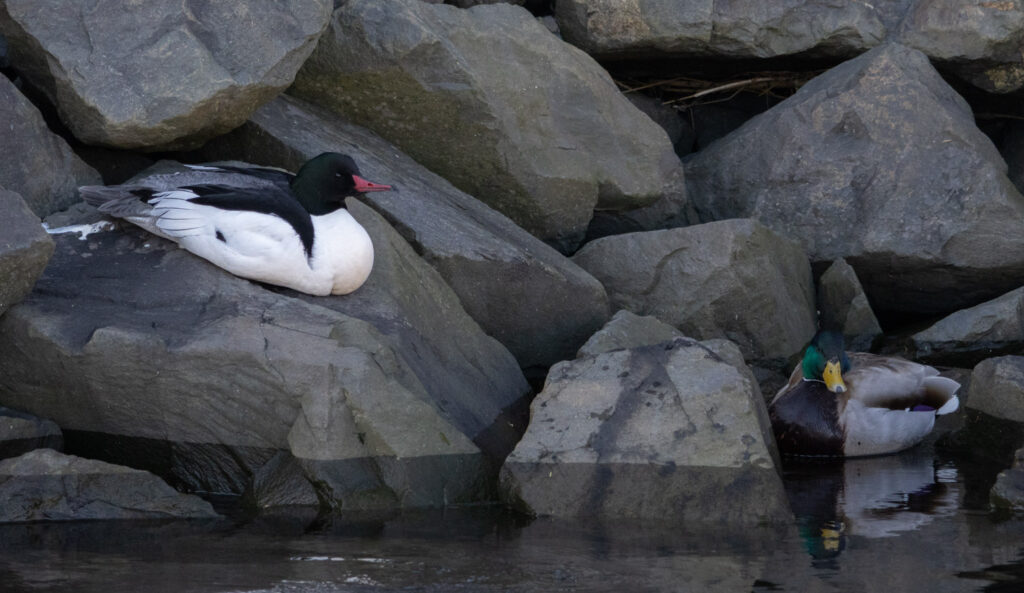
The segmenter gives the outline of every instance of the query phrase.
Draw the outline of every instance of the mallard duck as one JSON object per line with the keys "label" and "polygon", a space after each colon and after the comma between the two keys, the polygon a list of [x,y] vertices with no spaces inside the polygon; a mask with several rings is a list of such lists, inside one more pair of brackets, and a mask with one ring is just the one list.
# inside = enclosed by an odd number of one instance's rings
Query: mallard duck
{"label": "mallard duck", "polygon": [[392,187],[363,180],[352,157],[336,153],[324,153],[306,162],[295,175],[282,170],[248,165],[234,166],[187,165],[189,171],[152,175],[129,185],[79,187],[82,198],[108,215],[127,220],[156,235],[169,240],[237,276],[286,287],[314,295],[347,294],[364,284],[373,266],[373,245],[366,231],[345,209],[345,198],[369,192],[388,190]]}
{"label": "mallard duck", "polygon": [[778,446],[782,454],[849,457],[893,453],[918,444],[933,428],[936,416],[955,412],[959,406],[957,394],[960,384],[939,374],[935,368],[897,358],[864,353],[846,353],[840,333],[819,332],[807,347],[801,362],[794,370],[788,382],[775,396],[769,406],[769,414]]}

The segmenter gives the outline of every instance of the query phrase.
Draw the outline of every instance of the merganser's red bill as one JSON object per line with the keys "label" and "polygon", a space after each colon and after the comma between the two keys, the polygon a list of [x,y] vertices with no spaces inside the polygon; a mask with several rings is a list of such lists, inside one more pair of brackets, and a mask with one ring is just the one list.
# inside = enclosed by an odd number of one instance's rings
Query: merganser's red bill
{"label": "merganser's red bill", "polygon": [[355,184],[355,190],[361,193],[380,191],[385,191],[393,189],[390,185],[379,184],[368,181],[354,174],[352,177]]}

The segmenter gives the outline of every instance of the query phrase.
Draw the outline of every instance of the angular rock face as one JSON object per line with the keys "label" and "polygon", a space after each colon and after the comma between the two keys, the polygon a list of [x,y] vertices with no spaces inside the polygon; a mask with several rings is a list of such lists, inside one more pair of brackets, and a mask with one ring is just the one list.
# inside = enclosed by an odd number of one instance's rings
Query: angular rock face
{"label": "angular rock face", "polygon": [[870,350],[874,340],[882,334],[881,327],[873,312],[854,269],[842,259],[838,259],[829,266],[819,279],[817,299],[821,327],[843,332],[847,350],[860,351]]}
{"label": "angular rock face", "polygon": [[689,193],[705,219],[753,217],[781,234],[801,241],[815,262],[844,258],[853,266],[876,310],[924,313],[947,312],[991,298],[1024,284],[1024,236],[1017,231],[1024,225],[1024,200],[1006,177],[1006,166],[990,140],[976,128],[968,105],[938,76],[923,53],[890,43],[847,62],[812,80],[793,96],[697,154],[687,165]]}
{"label": "angular rock face", "polygon": [[362,289],[345,297],[312,297],[281,289],[271,291],[231,275],[133,226],[80,239],[60,234],[56,255],[38,284],[36,292],[0,320],[0,402],[55,420],[68,436],[114,460],[151,446],[153,452],[135,458],[135,465],[162,464],[160,474],[196,490],[241,492],[250,486],[250,476],[259,475],[269,500],[254,500],[258,506],[312,491],[319,505],[338,509],[431,506],[489,496],[485,484],[519,436],[503,414],[529,391],[513,357],[469,319],[440,277],[374,212],[355,200],[348,207],[375,240],[375,269]]}
{"label": "angular rock face", "polygon": [[54,250],[53,242],[43,229],[38,218],[29,209],[19,194],[0,188],[0,315],[29,294],[37,279],[44,269]]}
{"label": "angular rock face", "polygon": [[0,407],[0,459],[15,457],[36,449],[45,448],[60,450],[63,444],[63,437],[60,429],[53,421],[45,420],[4,407]]}
{"label": "angular rock face", "polygon": [[737,219],[674,229],[626,234],[603,238],[589,243],[574,256],[573,260],[603,283],[613,305],[640,315],[652,315],[698,339],[727,338],[737,343],[746,357],[754,359],[779,359],[792,355],[811,338],[815,330],[814,298],[810,267],[800,246],[780,236],[751,219]]}
{"label": "angular rock face", "polygon": [[543,390],[532,403],[530,427],[502,468],[502,494],[509,503],[534,515],[628,517],[656,517],[675,520],[744,523],[789,520],[790,514],[777,467],[777,458],[764,405],[755,384],[738,369],[694,340],[679,338],[662,344],[612,352],[555,365]]}
{"label": "angular rock face", "polygon": [[1024,288],[1020,288],[990,301],[951,314],[924,330],[913,335],[911,339],[919,357],[930,358],[955,356],[961,359],[965,357],[977,359],[990,357],[995,353],[1017,351],[1024,345]]}
{"label": "angular rock face", "polygon": [[4,122],[3,132],[0,136],[0,153],[19,157],[0,159],[0,186],[19,193],[25,199],[36,216],[43,217],[62,209],[79,200],[76,189],[80,185],[100,183],[100,176],[73,153],[65,141],[49,130],[37,108],[31,104],[5,76],[0,75],[0,121]]}
{"label": "angular rock face", "polygon": [[0,499],[5,501],[0,507],[0,522],[118,519],[214,518],[219,517],[209,503],[196,496],[177,492],[156,476],[148,472],[63,454],[49,449],[39,449],[15,458],[0,461]]}
{"label": "angular rock face", "polygon": [[977,365],[971,374],[970,395],[966,402],[966,406],[997,418],[1024,424],[1024,356],[1004,356],[985,360]]}
{"label": "angular rock face", "polygon": [[649,204],[667,193],[684,193],[681,167],[663,130],[624,99],[609,76],[588,56],[556,38],[522,8],[500,4],[464,10],[412,0],[381,2],[353,0],[336,9],[331,27],[297,77],[291,93],[326,106],[379,133],[421,163],[504,214],[535,235],[563,251],[572,251],[582,238],[595,208],[621,210]]}
{"label": "angular rock face", "polygon": [[652,316],[640,316],[625,310],[619,310],[601,330],[592,335],[577,353],[577,357],[593,356],[610,351],[660,343],[679,337],[685,337],[682,332]]}
{"label": "angular rock face", "polygon": [[556,5],[556,18],[566,40],[601,58],[686,56],[727,56],[731,58],[760,58],[802,53],[833,56],[853,56],[881,42],[887,32],[885,24],[873,6],[865,3],[839,3],[810,0],[792,0],[781,2],[736,1],[724,2],[709,0],[682,2],[669,0],[561,0]]}
{"label": "angular rock face", "polygon": [[513,353],[523,368],[545,367],[572,357],[576,350],[609,316],[607,297],[599,282],[564,256],[515,225],[512,221],[461,191],[396,150],[390,143],[326,110],[293,97],[282,96],[260,108],[244,126],[207,146],[206,153],[212,159],[231,156],[255,163],[296,170],[304,161],[326,150],[341,150],[356,159],[366,177],[394,185],[396,191],[367,194],[365,201],[382,213],[454,290],[469,315]]}
{"label": "angular rock face", "polygon": [[252,111],[288,86],[326,26],[331,8],[330,0],[259,1],[242,3],[125,3],[116,1],[8,0],[0,6],[0,32],[10,41],[12,64],[53,100],[63,121],[83,142],[123,148],[164,148],[192,146],[241,124]]}

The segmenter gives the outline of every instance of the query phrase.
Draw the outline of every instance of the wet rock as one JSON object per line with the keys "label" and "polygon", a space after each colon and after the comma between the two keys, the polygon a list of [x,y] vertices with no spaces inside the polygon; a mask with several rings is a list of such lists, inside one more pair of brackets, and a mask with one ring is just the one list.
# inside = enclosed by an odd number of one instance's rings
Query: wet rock
{"label": "wet rock", "polygon": [[19,194],[0,188],[0,316],[4,313],[8,308],[22,300],[31,290],[54,250],[53,242],[43,229],[37,216],[31,212]]}
{"label": "wet rock", "polygon": [[873,312],[854,269],[841,258],[834,261],[819,279],[817,299],[821,327],[843,332],[848,351],[870,351],[874,340],[882,335],[881,327]]}
{"label": "wet rock", "polygon": [[661,343],[680,337],[685,337],[682,332],[652,316],[640,316],[625,310],[620,310],[600,330],[590,337],[577,353],[577,357],[594,356],[611,351]]}
{"label": "wet rock", "polygon": [[600,58],[651,58],[713,56],[736,58],[762,58],[798,54],[837,56],[851,56],[864,51],[882,41],[888,33],[883,18],[872,5],[865,3],[837,3],[802,0],[786,2],[716,2],[709,0],[682,3],[669,0],[560,0],[556,5],[556,16],[565,39]]}
{"label": "wet rock", "polygon": [[971,374],[970,393],[965,405],[970,408],[977,410],[996,418],[1024,424],[1024,356],[1003,356],[985,360],[978,364]]}
{"label": "wet rock", "polygon": [[623,97],[607,73],[590,58],[557,38],[521,7],[499,4],[463,10],[411,0],[382,3],[364,0],[353,0],[336,9],[331,27],[297,77],[291,93],[326,106],[379,133],[410,156],[505,215],[530,232],[566,253],[580,243],[595,209],[626,210],[654,202],[665,194],[680,194],[676,201],[685,202],[682,169],[664,132]]}
{"label": "wet rock", "polygon": [[997,508],[1024,511],[1024,448],[1017,450],[1012,467],[1000,472],[990,493],[990,503]]}
{"label": "wet rock", "polygon": [[[366,285],[345,297],[314,297],[283,289],[268,289],[231,275],[169,243],[130,226],[80,239],[68,234],[58,236],[56,253],[32,295],[0,320],[0,402],[54,420],[83,447],[104,451],[105,460],[130,460],[190,489],[239,493],[250,487],[254,473],[266,484],[290,478],[299,492],[314,487],[321,506],[334,509],[434,506],[494,496],[486,486],[520,434],[504,414],[528,393],[528,386],[512,355],[464,314],[455,295],[378,214],[354,199],[347,206],[372,236],[376,250],[375,267]],[[281,486],[260,491],[275,493],[266,504],[278,502]],[[291,463],[268,463],[283,452]]]}
{"label": "wet rock", "polygon": [[924,330],[913,335],[911,340],[919,358],[939,359],[943,358],[977,362],[998,353],[1017,351],[1024,345],[1024,288],[1019,288],[995,299],[951,314]]}
{"label": "wet rock", "polygon": [[530,427],[502,469],[502,491],[506,501],[521,510],[534,515],[626,517],[655,517],[668,520],[727,523],[754,523],[792,520],[777,468],[778,461],[764,405],[755,384],[734,366],[694,340],[678,338],[670,342],[591,356],[553,366],[544,389],[532,403]]}
{"label": "wet rock", "polygon": [[437,270],[458,296],[462,305],[483,330],[506,346],[524,368],[543,368],[572,357],[578,347],[607,320],[609,313],[606,293],[599,282],[567,258],[514,224],[511,220],[433,174],[376,135],[314,105],[284,95],[260,108],[243,127],[205,147],[207,156],[213,159],[232,156],[256,163],[294,170],[309,158],[327,150],[340,150],[355,157],[367,178],[384,180],[398,189],[366,195],[366,202],[388,219],[421,256]]}
{"label": "wet rock", "polygon": [[0,159],[0,186],[19,193],[26,201],[37,217],[44,217],[51,213],[62,209],[79,199],[75,188],[81,185],[100,183],[100,175],[77,157],[64,140],[49,130],[40,113],[5,76],[0,75],[0,121],[4,122],[3,134],[0,134],[0,152],[18,157]]}
{"label": "wet rock", "polygon": [[853,267],[876,311],[927,313],[948,312],[986,300],[1024,284],[1024,237],[1017,231],[1024,222],[1024,200],[1006,177],[1006,165],[989,139],[975,127],[969,105],[946,84],[921,52],[889,43],[834,68],[812,80],[791,97],[694,156],[687,164],[688,193],[705,219],[754,217],[781,234],[801,241],[815,263],[844,257]]}
{"label": "wet rock", "polygon": [[5,502],[0,507],[0,522],[120,519],[215,518],[219,516],[209,503],[196,496],[177,492],[156,476],[148,472],[63,454],[49,449],[38,449],[18,457],[0,461],[0,496]]}
{"label": "wet rock", "polygon": [[0,406],[0,459],[15,457],[36,449],[46,448],[60,450],[63,445],[63,437],[60,428],[52,421],[38,418],[29,414],[25,414],[12,409]]}
{"label": "wet rock", "polygon": [[186,6],[164,3],[124,3],[111,0],[89,3],[54,0],[9,0],[0,6],[0,31],[10,42],[12,61],[23,75],[42,90],[56,106],[63,122],[83,142],[123,148],[143,148],[195,146],[242,123],[254,109],[286,88],[326,27],[332,4],[329,0],[292,0],[285,3],[262,0],[244,3],[205,3]]}
{"label": "wet rock", "polygon": [[613,305],[640,315],[652,315],[697,339],[726,338],[737,343],[745,356],[751,359],[776,359],[788,357],[805,345],[815,331],[814,298],[810,267],[800,245],[778,235],[752,219],[735,219],[675,229],[625,234],[604,238],[588,243],[572,259],[603,283]]}

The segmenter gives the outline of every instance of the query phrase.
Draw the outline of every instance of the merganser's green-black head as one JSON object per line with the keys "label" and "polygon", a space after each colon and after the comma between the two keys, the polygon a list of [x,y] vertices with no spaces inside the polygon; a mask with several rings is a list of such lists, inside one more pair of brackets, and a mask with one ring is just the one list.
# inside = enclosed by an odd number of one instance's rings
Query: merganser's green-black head
{"label": "merganser's green-black head", "polygon": [[391,186],[371,182],[362,178],[358,167],[353,159],[347,155],[333,152],[325,152],[307,161],[298,171],[290,184],[293,193],[311,215],[321,215],[343,208],[346,198],[369,192],[391,190]]}
{"label": "merganser's green-black head", "polygon": [[850,369],[850,361],[845,351],[843,337],[840,333],[829,331],[820,331],[814,337],[806,349],[802,362],[803,377],[808,380],[823,381],[829,390],[835,393],[841,393],[847,391],[842,375]]}

